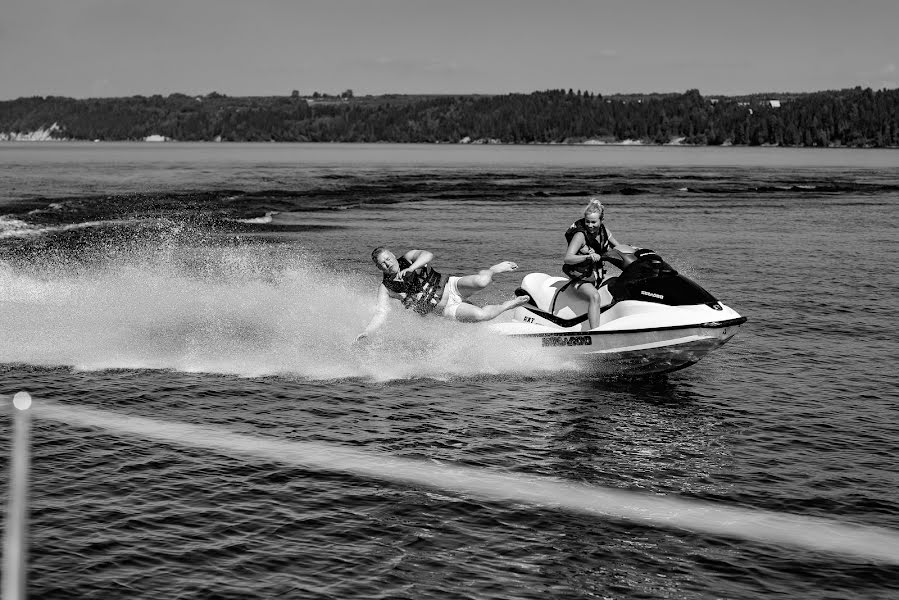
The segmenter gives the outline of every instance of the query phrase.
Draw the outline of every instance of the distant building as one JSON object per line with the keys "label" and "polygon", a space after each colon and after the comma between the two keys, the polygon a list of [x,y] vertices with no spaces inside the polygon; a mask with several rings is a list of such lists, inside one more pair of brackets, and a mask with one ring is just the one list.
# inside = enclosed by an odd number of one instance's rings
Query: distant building
{"label": "distant building", "polygon": [[766,100],[770,107],[775,108],[780,108],[781,104],[780,100],[772,99]]}

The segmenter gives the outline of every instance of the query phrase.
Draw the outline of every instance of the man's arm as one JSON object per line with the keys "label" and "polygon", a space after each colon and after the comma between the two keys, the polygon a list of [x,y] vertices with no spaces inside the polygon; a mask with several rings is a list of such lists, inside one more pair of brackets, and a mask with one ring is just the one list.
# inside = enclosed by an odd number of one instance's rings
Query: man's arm
{"label": "man's arm", "polygon": [[384,323],[390,310],[390,301],[391,295],[389,291],[383,284],[379,285],[377,301],[375,312],[370,321],[363,331],[355,339],[356,342],[367,337],[372,333],[379,329]]}
{"label": "man's arm", "polygon": [[403,278],[406,273],[410,272],[422,267],[434,260],[434,254],[429,251],[416,249],[407,252],[402,256],[411,263],[409,267],[400,271],[397,276],[398,280]]}

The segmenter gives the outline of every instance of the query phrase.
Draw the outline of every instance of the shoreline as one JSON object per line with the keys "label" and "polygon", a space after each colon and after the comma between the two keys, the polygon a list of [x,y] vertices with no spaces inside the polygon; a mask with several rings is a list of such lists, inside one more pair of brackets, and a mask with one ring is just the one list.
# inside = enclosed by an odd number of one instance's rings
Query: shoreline
{"label": "shoreline", "polygon": [[761,144],[756,145],[727,143],[717,144],[692,144],[679,142],[659,143],[637,140],[627,140],[611,142],[590,140],[582,142],[532,142],[526,143],[506,142],[498,140],[476,140],[468,142],[410,142],[388,141],[365,142],[311,141],[243,141],[219,140],[135,139],[100,140],[57,138],[19,134],[13,136],[0,132],[0,144],[6,145],[75,144],[145,144],[149,146],[160,147],[167,145],[234,145],[238,144],[267,145],[365,146],[385,145],[408,146],[472,146],[476,147],[491,146],[516,147],[593,147],[674,148],[743,148],[829,150],[898,150],[899,146],[854,146],[835,144],[824,146]]}

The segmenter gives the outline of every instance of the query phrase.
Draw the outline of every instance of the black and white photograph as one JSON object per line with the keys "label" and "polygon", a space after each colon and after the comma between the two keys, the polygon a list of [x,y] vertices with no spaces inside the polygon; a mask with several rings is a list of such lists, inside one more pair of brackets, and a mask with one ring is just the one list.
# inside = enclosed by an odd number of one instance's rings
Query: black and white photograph
{"label": "black and white photograph", "polygon": [[479,0],[1,0],[0,16],[0,595],[3,600],[397,600],[756,600],[890,600],[899,596],[899,3],[894,0]]}

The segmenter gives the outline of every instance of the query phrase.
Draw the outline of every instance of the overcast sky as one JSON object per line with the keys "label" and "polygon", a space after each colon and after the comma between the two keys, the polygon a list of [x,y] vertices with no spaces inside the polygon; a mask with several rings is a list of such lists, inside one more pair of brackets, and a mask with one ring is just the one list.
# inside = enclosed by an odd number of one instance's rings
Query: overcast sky
{"label": "overcast sky", "polygon": [[606,94],[625,92],[671,92],[697,88],[705,95],[836,89],[857,86],[899,88],[899,0],[230,0],[0,0],[0,100],[41,94],[85,97],[217,92],[229,95],[288,95],[292,91],[338,93],[351,88],[356,95],[394,93],[507,93],[559,88]]}

